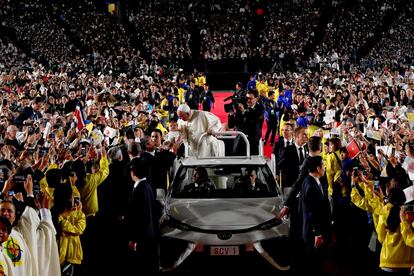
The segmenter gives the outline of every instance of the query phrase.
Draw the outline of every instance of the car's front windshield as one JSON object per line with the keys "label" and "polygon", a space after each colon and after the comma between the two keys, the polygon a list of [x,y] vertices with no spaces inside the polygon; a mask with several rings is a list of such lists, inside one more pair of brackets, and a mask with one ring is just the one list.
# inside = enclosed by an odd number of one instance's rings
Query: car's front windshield
{"label": "car's front windshield", "polygon": [[211,165],[207,166],[184,166],[179,169],[172,185],[172,197],[187,198],[241,198],[264,197],[273,197],[278,196],[278,192],[274,178],[269,168],[265,165]]}

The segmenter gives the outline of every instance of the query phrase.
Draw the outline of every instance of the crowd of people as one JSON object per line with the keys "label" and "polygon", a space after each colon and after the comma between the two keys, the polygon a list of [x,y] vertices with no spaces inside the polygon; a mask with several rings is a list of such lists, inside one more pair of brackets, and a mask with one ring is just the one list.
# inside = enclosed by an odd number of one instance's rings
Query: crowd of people
{"label": "crowd of people", "polygon": [[[228,123],[220,122],[213,114],[215,101],[204,72],[185,73],[181,70],[168,71],[157,63],[157,58],[191,58],[189,23],[197,23],[200,29],[202,55],[205,59],[244,58],[257,54],[267,56],[277,53],[300,54],[320,15],[313,1],[293,1],[294,10],[287,4],[273,3],[263,35],[264,46],[251,52],[251,8],[238,3],[215,1],[210,3],[162,1],[138,3],[130,18],[153,60],[146,60],[139,51],[131,46],[127,33],[112,17],[99,11],[89,2],[60,1],[52,4],[51,15],[43,0],[29,2],[5,0],[1,14],[2,25],[15,30],[17,39],[30,49],[29,57],[10,40],[0,37],[0,169],[1,196],[0,211],[0,227],[10,234],[1,236],[3,247],[0,263],[7,275],[59,275],[80,275],[137,270],[156,266],[152,258],[140,260],[141,268],[128,261],[144,256],[156,257],[156,234],[149,237],[153,243],[140,246],[143,238],[132,231],[140,227],[132,220],[138,215],[129,211],[129,198],[135,187],[144,187],[154,201],[155,189],[167,189],[173,176],[169,173],[174,160],[182,156],[181,145],[186,141],[194,153],[198,150],[198,139],[202,133],[226,129],[235,129],[248,134],[252,154],[258,154],[260,141],[272,148],[277,160],[277,180],[282,187],[291,189],[279,217],[290,216],[292,241],[297,254],[297,268],[302,260],[313,260],[308,265],[313,267],[321,261],[333,234],[338,255],[356,251],[356,267],[370,271],[367,264],[371,255],[382,271],[407,273],[414,264],[412,244],[413,231],[410,190],[414,173],[414,68],[404,63],[412,56],[410,21],[411,6],[399,16],[361,65],[349,57],[371,37],[387,12],[397,5],[399,1],[388,1],[382,6],[375,1],[364,1],[361,8],[339,5],[322,44],[305,70],[274,73],[261,72],[253,73],[248,83],[236,83],[232,101],[224,107],[228,113]],[[319,222],[323,228],[299,227],[314,222],[310,214],[315,206],[308,203],[317,193],[324,212]],[[75,37],[81,45],[91,48],[89,54],[83,55],[71,40]],[[157,233],[158,206],[154,202],[154,218],[151,233]],[[12,254],[9,246],[17,246],[22,253],[18,258]],[[284,33],[280,43],[275,43],[275,33]],[[110,264],[115,262],[126,265],[110,267],[96,264]],[[72,30],[64,30],[61,24],[76,27]],[[200,148],[207,155],[212,149]],[[234,147],[235,155],[241,149]]]}
{"label": "crowd of people", "polygon": [[[153,188],[167,189],[170,177],[169,171],[183,141],[187,141],[195,152],[201,132],[231,128],[248,134],[252,154],[257,154],[261,138],[266,145],[271,145],[278,161],[278,179],[283,187],[295,187],[300,190],[303,182],[297,181],[301,164],[319,146],[326,169],[325,195],[330,197],[338,251],[359,248],[361,253],[368,251],[368,242],[374,226],[385,251],[395,245],[387,244],[387,232],[378,228],[387,206],[382,196],[386,196],[391,187],[400,192],[412,185],[413,135],[414,72],[412,67],[402,67],[394,71],[385,67],[380,72],[366,67],[365,71],[349,66],[339,71],[329,67],[301,72],[288,72],[278,75],[258,72],[247,84],[237,83],[235,93],[226,109],[229,114],[228,124],[212,123],[218,119],[213,115],[194,113],[197,109],[214,112],[214,99],[204,74],[185,74],[179,71],[174,75],[160,75],[156,78],[142,78],[119,75],[83,73],[72,67],[57,71],[48,70],[32,61],[30,70],[4,70],[0,76],[1,102],[0,123],[3,194],[9,196],[9,189],[16,194],[23,193],[25,201],[31,200],[32,192],[18,189],[19,176],[32,180],[39,193],[53,198],[52,217],[58,236],[60,262],[64,268],[67,263],[80,266],[79,271],[94,271],[88,266],[108,257],[91,250],[103,245],[107,229],[128,225],[127,204],[133,184],[125,167],[136,158],[152,169],[144,174]],[[286,202],[292,221],[292,238],[296,235],[295,212],[304,211],[293,193],[293,200]],[[76,227],[76,249],[65,244],[65,227]],[[120,239],[115,247],[125,253],[128,241]],[[381,256],[381,267],[389,269],[388,254]],[[369,191],[375,181],[379,183],[382,194]],[[354,143],[360,151],[356,158],[347,145]],[[203,129],[198,134],[185,128],[190,126]],[[211,125],[204,126],[200,116],[206,116]],[[67,218],[72,225],[64,225],[56,223]],[[400,264],[397,259],[395,267],[408,268],[407,264]],[[266,121],[266,135],[262,136],[263,121]],[[307,140],[314,141],[317,135],[318,143],[305,145]],[[199,126],[190,120],[201,120]],[[75,254],[77,259],[69,258],[68,254]],[[148,64],[143,70],[149,74]],[[359,174],[353,176],[355,166]],[[295,147],[304,147],[302,152]],[[85,253],[83,261],[81,247]],[[367,260],[365,255],[359,260]],[[405,226],[404,231],[411,230]]]}

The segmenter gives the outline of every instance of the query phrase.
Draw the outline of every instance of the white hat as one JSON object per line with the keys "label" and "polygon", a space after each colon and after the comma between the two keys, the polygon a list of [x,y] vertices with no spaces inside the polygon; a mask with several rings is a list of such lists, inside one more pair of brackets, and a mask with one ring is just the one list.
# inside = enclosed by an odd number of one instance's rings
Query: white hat
{"label": "white hat", "polygon": [[190,113],[191,109],[190,108],[187,104],[182,104],[178,107],[177,112],[177,113],[180,112],[186,113]]}

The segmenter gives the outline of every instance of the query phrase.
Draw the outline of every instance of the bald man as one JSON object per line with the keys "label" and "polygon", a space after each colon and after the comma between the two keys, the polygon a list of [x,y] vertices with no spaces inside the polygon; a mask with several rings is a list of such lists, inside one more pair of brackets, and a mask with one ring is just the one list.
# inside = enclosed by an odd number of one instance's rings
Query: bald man
{"label": "bald man", "polygon": [[[187,104],[182,104],[177,108],[178,122],[178,127],[181,132],[185,142],[187,142],[189,146],[189,155],[208,156],[219,156],[225,154],[220,152],[218,141],[215,137],[211,136],[212,132],[216,132],[224,129],[218,117],[211,113],[206,111],[192,110]],[[199,146],[199,140],[202,134],[206,133],[210,133]]]}

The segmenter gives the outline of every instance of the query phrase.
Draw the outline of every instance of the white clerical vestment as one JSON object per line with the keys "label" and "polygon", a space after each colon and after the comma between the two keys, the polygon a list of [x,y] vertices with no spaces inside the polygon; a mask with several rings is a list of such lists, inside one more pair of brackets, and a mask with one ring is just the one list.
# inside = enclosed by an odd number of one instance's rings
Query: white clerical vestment
{"label": "white clerical vestment", "polygon": [[11,260],[7,255],[4,249],[5,248],[1,248],[0,255],[0,272],[3,274],[0,274],[1,275],[9,276],[13,276],[15,275],[13,271],[13,264]]}
{"label": "white clerical vestment", "polygon": [[2,245],[3,248],[2,253],[5,258],[9,258],[10,261],[6,261],[7,268],[10,275],[19,276],[30,276],[35,275],[34,268],[34,262],[28,247],[22,235],[14,229],[13,229],[8,239]]}
{"label": "white clerical vestment", "polygon": [[206,133],[209,130],[215,131],[219,131],[223,128],[219,118],[213,114],[206,111],[192,110],[188,121],[178,120],[178,126],[182,133],[185,142],[187,142],[189,146],[189,155],[207,156],[223,156],[225,152],[220,152],[219,141],[214,137],[210,135],[205,137],[199,145],[199,140],[202,134]]}
{"label": "white clerical vestment", "polygon": [[34,261],[34,275],[43,276],[57,276],[61,275],[58,250],[56,238],[56,231],[53,224],[50,211],[49,209],[40,209],[41,219],[34,208],[26,207],[16,227],[16,230],[21,233],[27,244]]}

